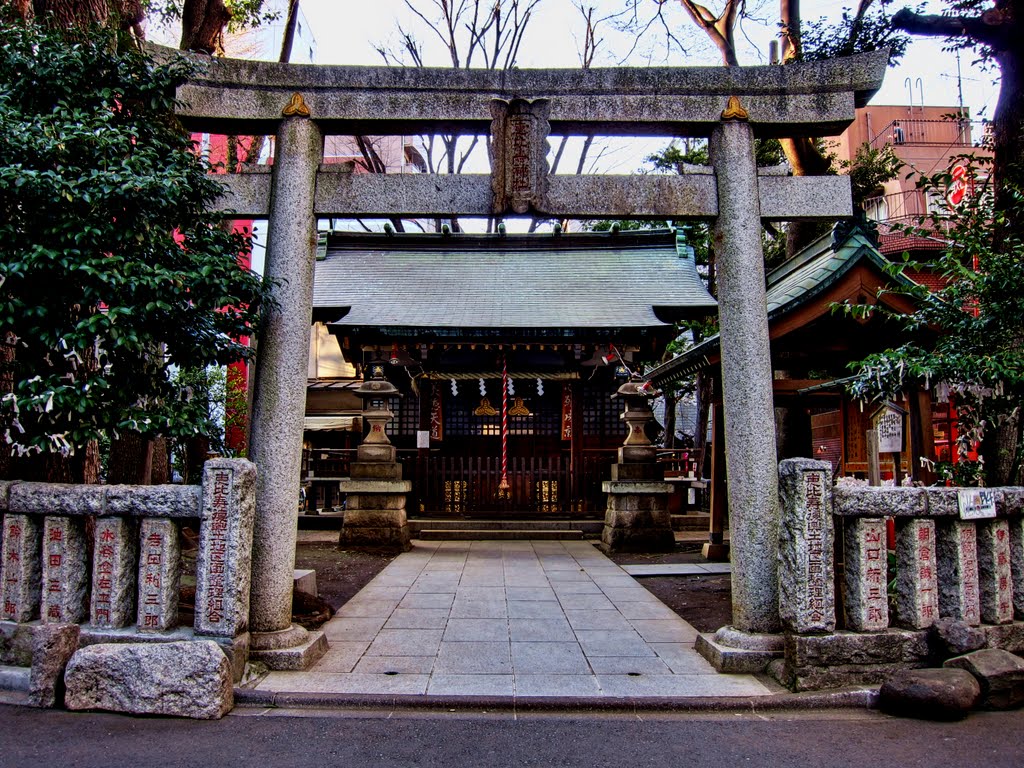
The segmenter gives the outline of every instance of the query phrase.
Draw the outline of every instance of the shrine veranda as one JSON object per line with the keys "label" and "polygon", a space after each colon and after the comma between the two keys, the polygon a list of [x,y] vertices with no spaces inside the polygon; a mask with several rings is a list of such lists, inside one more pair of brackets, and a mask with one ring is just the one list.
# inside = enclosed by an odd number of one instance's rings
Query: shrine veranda
{"label": "shrine veranda", "polygon": [[[179,639],[166,589],[181,569],[170,542],[174,519],[185,513],[202,518],[199,598],[192,635],[215,638],[237,659],[256,657],[276,669],[304,669],[326,650],[326,638],[291,624],[296,522],[318,218],[542,215],[563,218],[661,218],[711,221],[719,269],[719,306],[732,556],[733,626],[703,640],[706,654],[723,671],[759,670],[782,658],[780,674],[796,688],[834,685],[826,670],[859,651],[880,660],[873,668],[921,664],[924,629],[937,612],[983,622],[991,644],[1023,651],[1024,561],[1020,488],[999,491],[997,520],[976,522],[955,521],[947,493],[925,489],[832,489],[830,464],[804,460],[776,463],[761,227],[765,220],[836,219],[853,215],[847,177],[792,177],[782,169],[756,168],[753,149],[755,137],[837,135],[881,83],[888,56],[881,51],[840,60],[782,66],[621,69],[574,71],[494,71],[308,66],[227,60],[204,61],[205,71],[179,89],[179,116],[188,131],[276,136],[274,166],[225,177],[224,215],[270,219],[265,272],[277,299],[259,341],[250,445],[251,463],[208,465],[203,487],[71,489],[14,482],[0,485],[0,508],[4,515],[3,631],[6,638],[57,622],[98,637],[107,631],[136,639]],[[491,135],[491,175],[356,174],[322,164],[325,135],[417,135],[441,132]],[[710,164],[671,176],[567,176],[548,173],[545,138],[549,135],[696,136],[709,138]],[[897,517],[899,557],[907,562],[896,616],[885,616],[877,591],[878,519]],[[837,520],[849,526],[846,578],[854,599],[838,617],[833,589],[833,531]],[[80,533],[85,516],[93,516],[109,547],[97,550],[90,580]],[[231,482],[216,474],[231,469]]]}

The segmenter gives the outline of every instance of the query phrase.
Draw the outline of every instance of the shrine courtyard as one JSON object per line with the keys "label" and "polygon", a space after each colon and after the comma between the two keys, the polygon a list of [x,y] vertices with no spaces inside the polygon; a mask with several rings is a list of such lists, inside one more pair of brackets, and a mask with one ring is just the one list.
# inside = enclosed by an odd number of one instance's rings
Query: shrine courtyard
{"label": "shrine courtyard", "polygon": [[[699,632],[587,541],[416,541],[411,551],[396,558],[350,600],[322,627],[331,648],[308,671],[272,671],[250,690],[239,692],[239,703],[284,703],[290,694],[347,695],[386,695],[428,699],[455,696],[594,698],[699,697],[759,697],[783,690],[773,682],[751,675],[721,675],[693,649]],[[675,570],[706,569],[710,566],[675,566]]]}

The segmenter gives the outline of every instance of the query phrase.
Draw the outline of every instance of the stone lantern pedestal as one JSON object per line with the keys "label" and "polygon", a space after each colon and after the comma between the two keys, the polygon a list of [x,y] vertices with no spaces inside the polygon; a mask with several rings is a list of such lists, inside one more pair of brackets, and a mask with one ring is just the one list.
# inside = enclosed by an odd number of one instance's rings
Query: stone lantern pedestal
{"label": "stone lantern pedestal", "polygon": [[633,551],[638,552],[672,551],[676,545],[669,510],[669,498],[673,491],[672,486],[664,481],[663,471],[657,461],[657,448],[650,443],[644,428],[654,419],[649,402],[657,394],[643,381],[634,379],[622,385],[614,396],[625,399],[625,410],[621,417],[627,424],[629,432],[622,447],[618,448],[618,462],[612,466],[611,480],[603,483],[603,491],[608,494],[605,522],[602,534],[602,549],[611,552]]}
{"label": "stone lantern pedestal", "polygon": [[397,395],[397,389],[383,377],[383,368],[374,366],[371,379],[361,384],[357,391],[364,399],[363,419],[369,424],[369,433],[357,450],[356,460],[351,464],[349,479],[341,481],[341,491],[347,494],[346,508],[339,542],[342,547],[391,552],[407,551],[411,547],[406,511],[406,495],[411,489],[411,482],[402,479],[402,467],[396,460],[396,450],[387,437],[385,427],[395,416],[384,404],[374,408],[373,401]]}

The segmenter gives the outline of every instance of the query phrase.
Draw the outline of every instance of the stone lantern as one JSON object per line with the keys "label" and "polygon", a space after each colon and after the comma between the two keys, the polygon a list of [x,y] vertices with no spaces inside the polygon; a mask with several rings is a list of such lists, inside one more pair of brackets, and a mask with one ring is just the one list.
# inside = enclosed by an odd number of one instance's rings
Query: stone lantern
{"label": "stone lantern", "polygon": [[657,449],[646,435],[646,426],[654,419],[650,401],[659,394],[649,383],[634,375],[630,380],[620,386],[613,397],[624,399],[625,409],[621,417],[629,431],[623,444],[618,450],[618,462],[612,466],[612,479],[603,483],[603,489],[608,495],[605,523],[602,534],[602,547],[608,551],[671,551],[675,545],[669,510],[669,497],[673,491],[672,486],[664,481],[663,471],[657,460]]}
{"label": "stone lantern", "polygon": [[386,434],[386,427],[394,418],[392,411],[381,401],[398,395],[398,389],[383,376],[383,365],[374,362],[369,368],[369,377],[355,390],[363,400],[362,418],[369,426],[368,433],[357,449],[356,459],[350,466],[350,478],[341,481],[341,490],[347,494],[346,508],[340,539],[340,546],[381,551],[406,551],[411,547],[406,512],[406,495],[411,489],[411,482],[402,479],[402,468],[396,459],[396,450]]}

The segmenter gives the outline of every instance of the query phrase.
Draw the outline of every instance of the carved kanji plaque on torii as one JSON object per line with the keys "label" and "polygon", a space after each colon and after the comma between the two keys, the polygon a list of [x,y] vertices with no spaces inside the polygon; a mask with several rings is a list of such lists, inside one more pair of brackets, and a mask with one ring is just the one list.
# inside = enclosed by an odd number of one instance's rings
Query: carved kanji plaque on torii
{"label": "carved kanji plaque on torii", "polygon": [[548,185],[547,140],[550,130],[548,119],[550,104],[546,98],[529,101],[521,99],[504,100],[495,99],[490,102],[492,115],[490,151],[492,168],[493,212],[497,214],[539,212],[544,212]]}

